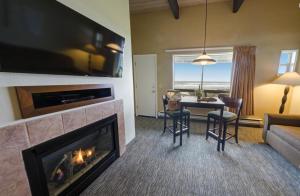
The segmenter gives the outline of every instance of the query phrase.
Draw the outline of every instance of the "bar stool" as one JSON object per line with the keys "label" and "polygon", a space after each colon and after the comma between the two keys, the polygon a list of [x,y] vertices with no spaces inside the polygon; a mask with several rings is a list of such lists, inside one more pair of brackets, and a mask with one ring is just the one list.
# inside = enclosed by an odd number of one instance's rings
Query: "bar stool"
{"label": "bar stool", "polygon": [[[217,121],[221,127],[223,123],[223,128],[222,133],[218,133],[219,135],[216,134],[216,138],[221,136],[221,138],[218,142],[218,147],[220,142],[222,145],[222,151],[224,151],[225,145],[225,141],[230,139],[234,137],[237,144],[238,142],[238,132],[239,122],[241,111],[243,105],[243,101],[241,98],[237,99],[233,98],[223,95],[219,96],[219,97],[224,103],[226,107],[233,109],[236,113],[231,112],[227,111],[224,111],[223,114],[222,122],[218,122],[219,121],[220,117],[220,112],[219,110],[215,111],[212,111],[208,112],[207,124],[206,137],[206,141],[208,138],[208,133],[209,131],[215,133],[215,131],[219,128],[216,128]],[[227,128],[229,123],[232,123],[230,122],[234,122],[235,126],[235,133],[233,134],[227,133]],[[210,119],[213,119],[213,129],[210,129]],[[229,135],[229,137],[225,136]]]}
{"label": "bar stool", "polygon": [[[164,95],[162,98],[163,103],[164,115],[164,127],[163,132],[164,134],[167,129],[173,134],[173,143],[176,143],[176,136],[178,136],[180,135],[180,131],[179,129],[177,130],[179,124],[180,126],[180,110],[175,110],[173,111],[168,109],[168,97]],[[188,136],[190,136],[190,111],[186,109],[184,109],[183,114],[183,133],[187,133]],[[172,126],[167,126],[167,118],[171,118],[173,121],[173,122]]]}

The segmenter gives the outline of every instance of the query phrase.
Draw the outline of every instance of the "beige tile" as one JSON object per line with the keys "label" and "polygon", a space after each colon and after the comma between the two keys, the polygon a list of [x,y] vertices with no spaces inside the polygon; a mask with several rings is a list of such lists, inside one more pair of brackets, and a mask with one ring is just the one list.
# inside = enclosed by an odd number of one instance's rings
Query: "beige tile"
{"label": "beige tile", "polygon": [[20,150],[17,148],[8,148],[4,149],[4,148],[0,150],[1,155],[0,158],[1,165],[0,170],[0,195],[8,195],[13,196],[26,195],[24,196],[30,195],[30,190],[25,169],[24,164],[21,157]]}
{"label": "beige tile", "polygon": [[123,101],[121,100],[116,100],[114,103],[114,110],[116,114],[117,112],[118,118],[118,128],[119,142],[120,156],[123,155],[126,149],[125,129],[124,111],[123,110]]}
{"label": "beige tile", "polygon": [[86,125],[86,116],[85,109],[80,109],[78,110],[72,111],[64,113],[62,115],[64,130],[65,133],[72,131],[73,131]]}
{"label": "beige tile", "polygon": [[101,107],[98,105],[97,105],[90,107],[86,108],[86,114],[87,124],[90,124],[102,119],[103,119],[102,114]]}
{"label": "beige tile", "polygon": [[123,155],[126,149],[125,131],[125,126],[124,113],[119,113],[118,116],[118,128],[119,142],[120,156]]}
{"label": "beige tile", "polygon": [[114,109],[115,113],[123,112],[123,101],[121,100],[116,100],[114,103]]}
{"label": "beige tile", "polygon": [[64,134],[62,118],[63,117],[59,114],[56,115],[48,116],[44,118],[40,119],[33,120],[26,123],[29,139],[31,146],[34,145],[41,143]]}
{"label": "beige tile", "polygon": [[105,118],[106,118],[113,115],[115,112],[115,106],[114,102],[105,102],[99,105],[100,107],[100,109],[102,113],[102,117]]}
{"label": "beige tile", "polygon": [[0,147],[2,148],[17,147],[23,149],[27,148],[29,146],[29,142],[25,123],[21,123],[23,124],[19,124],[5,127],[4,128],[0,128]]}

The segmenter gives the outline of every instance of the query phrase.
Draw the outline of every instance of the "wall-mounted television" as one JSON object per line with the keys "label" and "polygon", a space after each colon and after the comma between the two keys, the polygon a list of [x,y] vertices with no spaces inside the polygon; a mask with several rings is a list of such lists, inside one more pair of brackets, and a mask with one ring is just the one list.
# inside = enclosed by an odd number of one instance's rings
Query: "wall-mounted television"
{"label": "wall-mounted television", "polygon": [[123,68],[123,50],[125,39],[121,36],[104,27],[90,19],[54,0],[0,0],[0,72],[34,73],[45,74],[73,75],[111,77],[121,77]]}

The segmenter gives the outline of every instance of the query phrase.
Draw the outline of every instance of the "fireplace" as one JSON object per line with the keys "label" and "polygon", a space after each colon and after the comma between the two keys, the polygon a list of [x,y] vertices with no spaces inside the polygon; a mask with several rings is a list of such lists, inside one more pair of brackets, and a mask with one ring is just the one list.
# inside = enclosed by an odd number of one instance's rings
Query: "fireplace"
{"label": "fireplace", "polygon": [[116,114],[107,118],[94,123],[53,139],[27,149],[22,152],[31,190],[33,196],[47,195],[51,196],[62,195],[77,195],[85,188],[109,166],[112,162],[118,158],[119,154],[117,115]]}

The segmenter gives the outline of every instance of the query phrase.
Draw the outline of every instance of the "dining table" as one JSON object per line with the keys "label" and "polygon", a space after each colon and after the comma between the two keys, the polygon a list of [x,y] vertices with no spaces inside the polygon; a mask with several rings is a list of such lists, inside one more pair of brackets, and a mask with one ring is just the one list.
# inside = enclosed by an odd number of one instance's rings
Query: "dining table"
{"label": "dining table", "polygon": [[206,140],[210,136],[217,140],[218,140],[218,144],[217,149],[219,152],[220,148],[221,139],[222,131],[222,122],[224,109],[225,105],[223,101],[219,98],[218,97],[210,98],[211,99],[207,98],[198,99],[197,96],[182,96],[180,102],[180,146],[182,146],[183,125],[183,112],[184,108],[209,108],[217,110],[220,110],[219,127],[218,126],[219,132],[218,136],[213,132],[207,130],[206,133]]}

